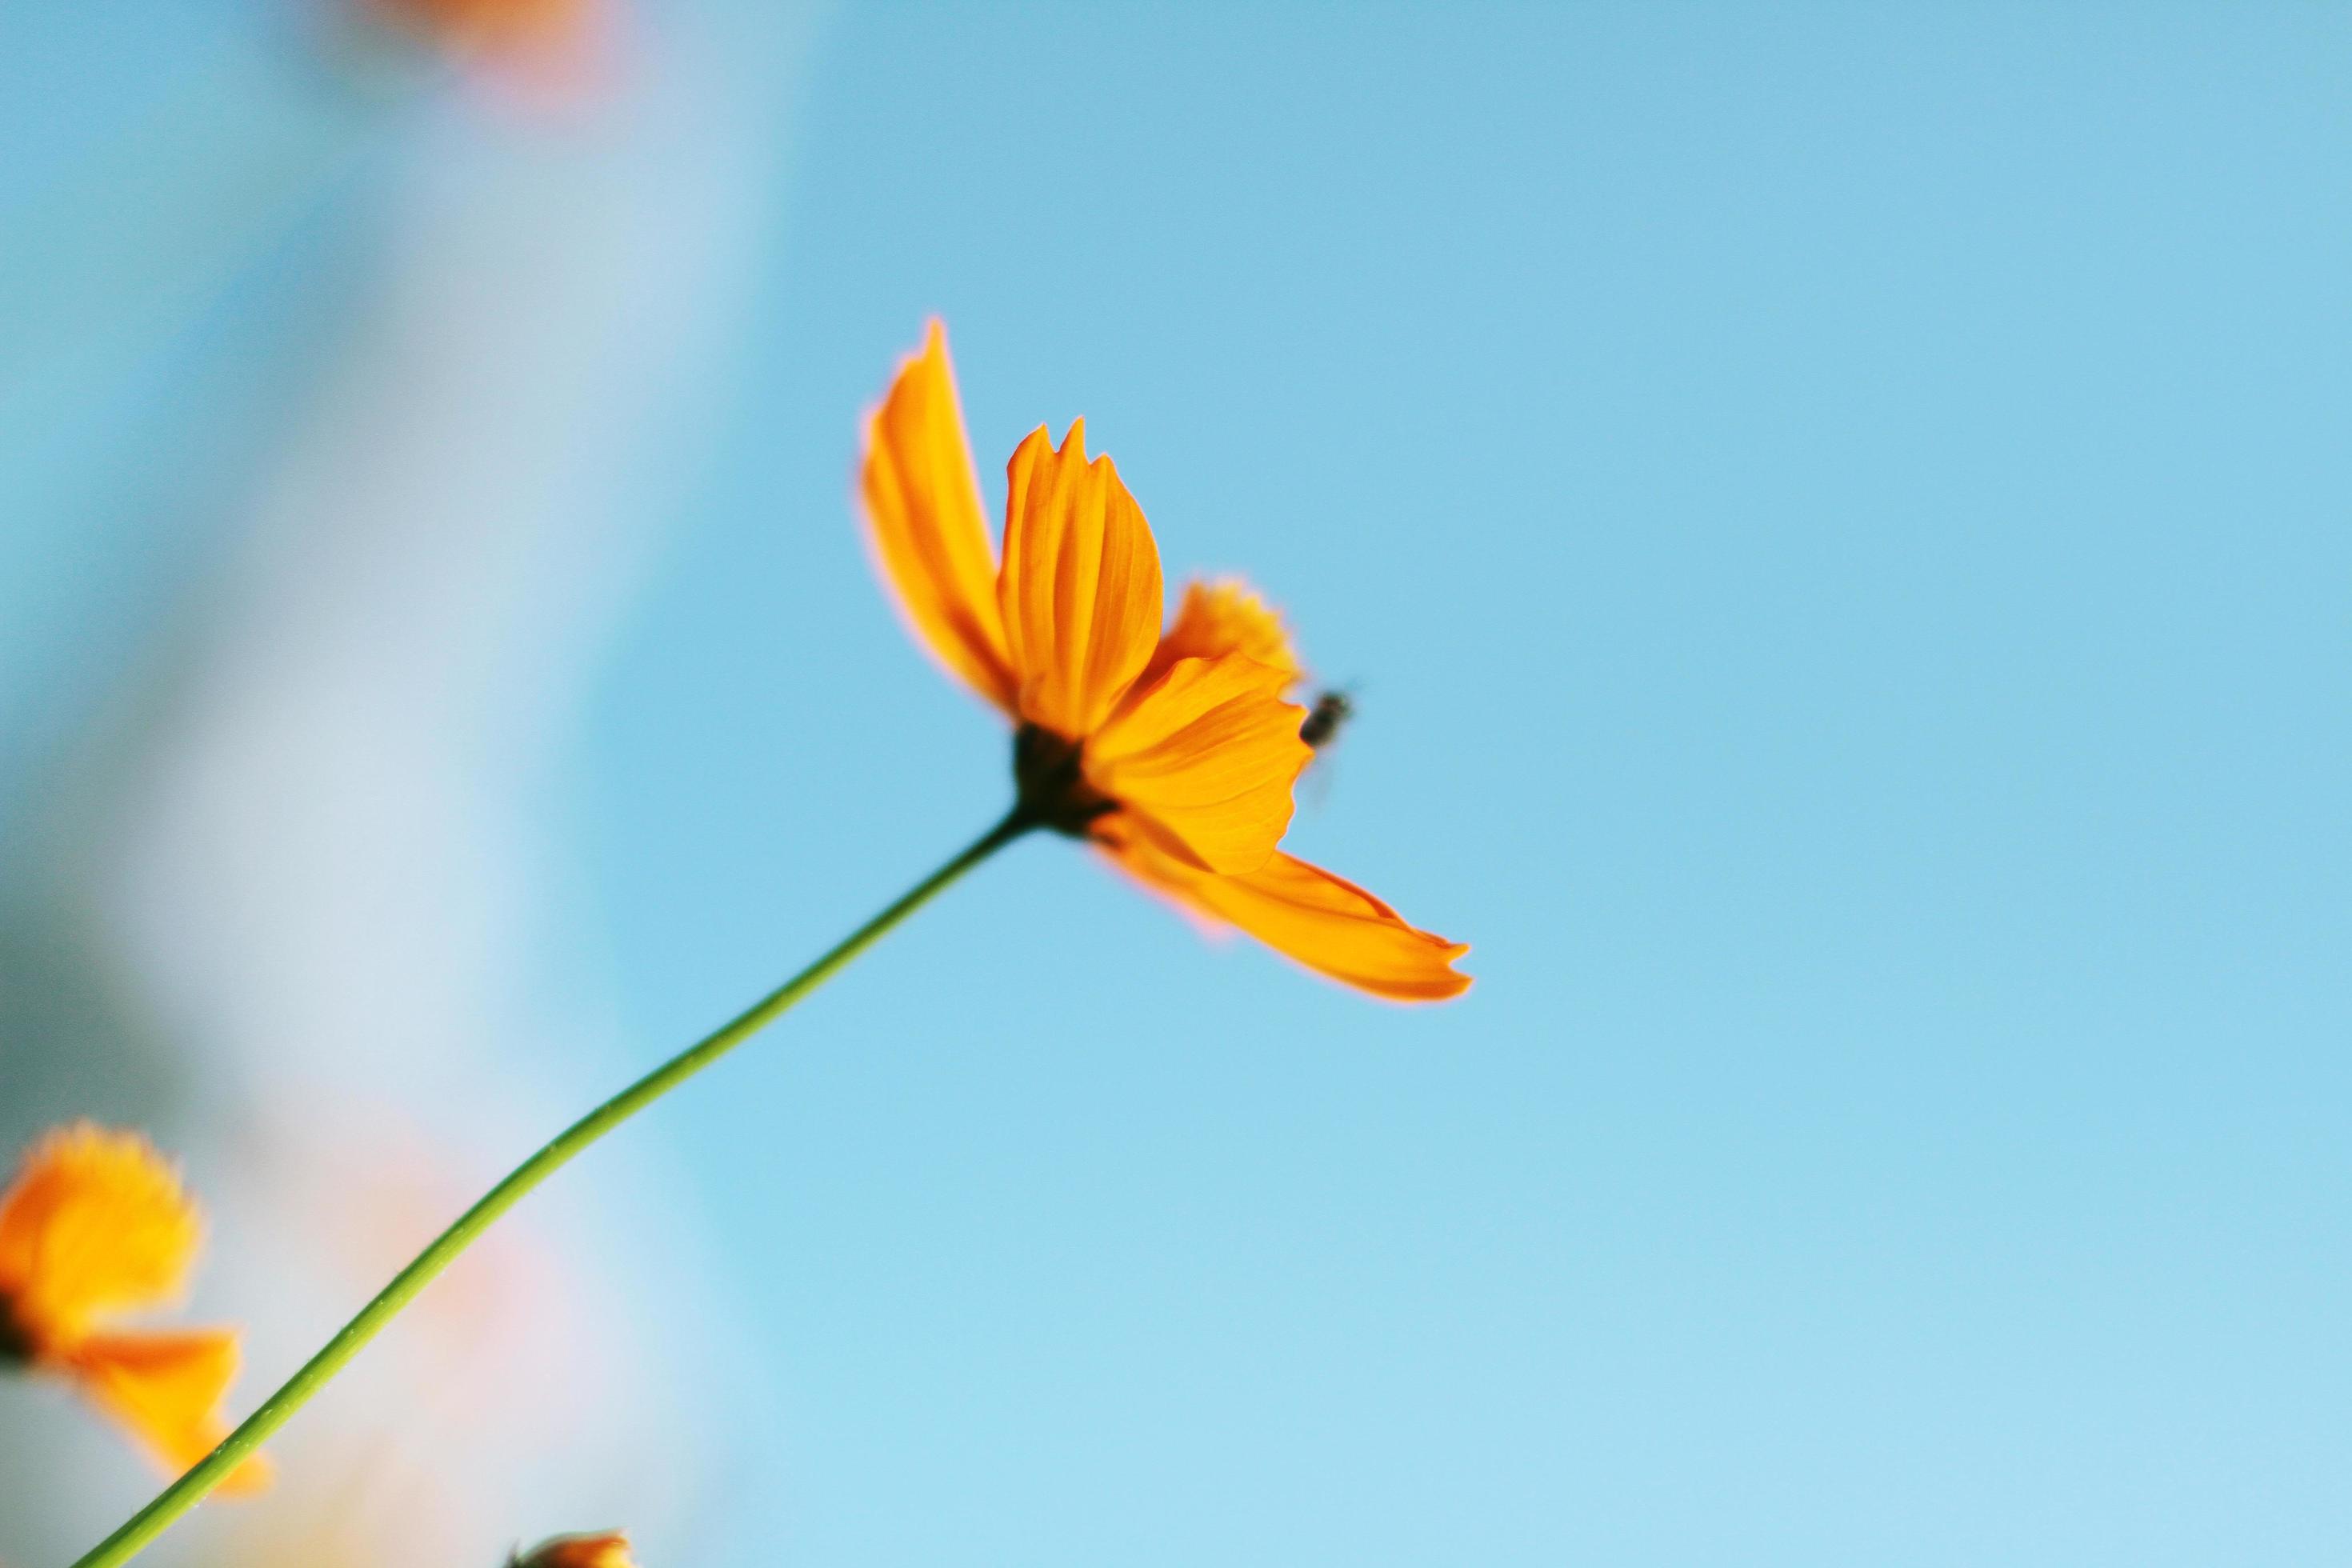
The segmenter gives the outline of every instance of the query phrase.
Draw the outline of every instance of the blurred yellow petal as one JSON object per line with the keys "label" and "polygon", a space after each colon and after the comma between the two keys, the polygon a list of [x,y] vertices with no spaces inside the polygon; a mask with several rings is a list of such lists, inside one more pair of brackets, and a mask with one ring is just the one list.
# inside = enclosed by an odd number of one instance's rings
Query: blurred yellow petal
{"label": "blurred yellow petal", "polygon": [[1068,739],[1085,739],[1102,724],[1150,660],[1160,636],[1162,582],[1158,552],[1145,519],[1108,458],[1086,459],[1083,421],[1076,421],[1056,449],[1042,426],[1023,442],[1009,463],[1005,550],[999,592],[1009,652],[1019,684],[1019,717]]}
{"label": "blurred yellow petal", "polygon": [[[54,1131],[34,1145],[0,1204],[0,1354],[70,1383],[177,1474],[210,1452],[227,1430],[217,1411],[239,1365],[237,1336],[232,1330],[100,1332],[101,1321],[125,1310],[164,1304],[178,1294],[202,1240],[201,1215],[169,1164],[137,1133],[105,1130],[84,1122]],[[257,1458],[241,1467],[225,1486],[250,1491],[267,1481],[267,1468]]]}
{"label": "blurred yellow petal", "polygon": [[202,1241],[201,1215],[168,1163],[138,1134],[79,1123],[51,1133],[28,1152],[13,1184],[0,1199],[0,1292],[18,1331],[38,1342],[71,1340],[98,1320],[119,1311],[163,1304],[177,1297]]}
{"label": "blurred yellow petal", "polygon": [[1452,966],[1469,948],[1412,927],[1382,900],[1350,881],[1280,852],[1252,872],[1223,877],[1202,872],[1160,848],[1120,817],[1103,823],[1095,835],[1115,863],[1145,884],[1199,915],[1243,931],[1309,969],[1378,997],[1407,1002],[1444,1000],[1462,994],[1472,981]]}
{"label": "blurred yellow petal", "polygon": [[942,323],[930,321],[922,349],[903,362],[888,391],[867,422],[860,489],[871,542],[878,564],[919,639],[954,675],[1007,713],[1013,712],[1016,696],[997,598],[997,567],[987,531]]}
{"label": "blurred yellow petal", "polygon": [[1088,784],[1120,804],[1139,827],[1169,852],[1202,868],[1227,873],[1254,869],[1272,856],[1292,814],[1291,786],[1313,753],[1297,735],[1304,710],[1281,700],[1282,672],[1234,653],[1216,658],[1181,658],[1150,686],[1139,689],[1087,743],[1084,765]]}
{"label": "blurred yellow petal", "polygon": [[1188,584],[1175,621],[1164,634],[1142,679],[1149,681],[1181,659],[1238,653],[1282,673],[1285,688],[1305,676],[1280,616],[1244,583],[1235,578],[1211,584],[1196,580]]}
{"label": "blurred yellow petal", "polygon": [[[175,1476],[208,1455],[230,1429],[218,1412],[240,1364],[237,1335],[226,1330],[96,1334],[71,1347],[61,1368],[90,1400],[131,1432]],[[267,1462],[257,1456],[240,1465],[219,1488],[224,1494],[250,1494],[265,1488],[270,1479]]]}

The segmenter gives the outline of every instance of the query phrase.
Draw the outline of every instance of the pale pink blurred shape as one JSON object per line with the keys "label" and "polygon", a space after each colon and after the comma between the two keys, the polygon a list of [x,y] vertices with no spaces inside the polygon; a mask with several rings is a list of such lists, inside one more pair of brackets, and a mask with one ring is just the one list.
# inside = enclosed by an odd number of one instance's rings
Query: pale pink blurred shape
{"label": "pale pink blurred shape", "polygon": [[[566,849],[550,787],[603,651],[699,447],[771,211],[782,92],[719,91],[691,47],[599,106],[597,135],[563,142],[485,134],[477,116],[436,119],[378,224],[386,244],[242,505],[235,552],[64,806],[77,886],[94,890],[107,984],[133,997],[188,1065],[217,1221],[212,1283],[253,1325],[246,1384],[251,1398],[282,1380],[424,1240],[526,1152],[669,1043],[615,1040],[585,942],[559,899]],[[658,1142],[639,1129],[565,1172],[428,1292],[275,1443],[283,1498],[335,1498],[371,1527],[368,1563],[479,1562],[490,1568],[528,1521],[601,1516],[625,1496],[633,1523],[689,1513],[713,1423],[747,1337],[713,1289],[712,1246]],[[227,1510],[200,1510],[179,1548],[245,1563],[278,1539]],[[734,62],[708,39],[701,61],[725,87]]]}
{"label": "pale pink blurred shape", "polygon": [[497,1548],[459,1525],[449,1501],[449,1487],[428,1468],[388,1475],[374,1458],[362,1451],[341,1455],[341,1472],[313,1485],[303,1497],[284,1499],[268,1510],[258,1510],[196,1556],[203,1568],[410,1568],[422,1561],[498,1568]]}

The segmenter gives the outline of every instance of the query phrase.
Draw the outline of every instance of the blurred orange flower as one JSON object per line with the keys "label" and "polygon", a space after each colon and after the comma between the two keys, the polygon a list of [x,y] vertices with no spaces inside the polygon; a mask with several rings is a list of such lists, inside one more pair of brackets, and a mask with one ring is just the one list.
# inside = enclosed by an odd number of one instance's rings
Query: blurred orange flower
{"label": "blurred orange flower", "polygon": [[1451,966],[1468,948],[1418,930],[1363,889],[1277,849],[1292,813],[1292,785],[1312,753],[1299,733],[1307,711],[1284,697],[1303,673],[1279,618],[1241,584],[1191,584],[1174,623],[1162,633],[1163,584],[1156,542],[1108,457],[1086,458],[1083,420],[1055,447],[1042,426],[1022,442],[1010,461],[1002,567],[988,534],[942,325],[935,319],[868,421],[860,489],[877,562],[920,642],[1016,725],[1015,764],[1024,799],[1043,825],[1092,841],[1120,868],[1211,923],[1240,928],[1302,964],[1371,994],[1400,1001],[1457,996],[1471,982]]}
{"label": "blurred orange flower", "polygon": [[[0,1360],[64,1379],[131,1433],[176,1474],[205,1457],[228,1431],[217,1410],[239,1366],[238,1339],[235,1330],[135,1331],[105,1326],[121,1313],[176,1300],[202,1242],[202,1219],[173,1170],[138,1133],[103,1130],[84,1122],[51,1132],[31,1149],[0,1203]],[[268,1466],[257,1457],[238,1468],[222,1489],[250,1492],[268,1483]]]}
{"label": "blurred orange flower", "polygon": [[572,75],[592,51],[592,38],[599,27],[603,7],[596,0],[361,0],[365,8],[391,25],[431,43],[457,59],[496,66]]}
{"label": "blurred orange flower", "polygon": [[509,1568],[636,1568],[625,1531],[614,1531],[559,1536],[545,1542],[527,1554],[518,1554],[510,1559]]}

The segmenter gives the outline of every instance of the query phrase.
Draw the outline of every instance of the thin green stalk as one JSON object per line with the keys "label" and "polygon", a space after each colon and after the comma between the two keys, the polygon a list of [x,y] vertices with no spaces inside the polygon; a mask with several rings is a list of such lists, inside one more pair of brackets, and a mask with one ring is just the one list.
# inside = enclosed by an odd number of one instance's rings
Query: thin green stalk
{"label": "thin green stalk", "polygon": [[992,854],[1038,824],[1025,808],[1017,806],[1001,823],[805,968],[730,1022],[590,1111],[513,1170],[426,1247],[310,1360],[214,1450],[72,1566],[76,1568],[112,1568],[130,1560],[227,1477],[238,1463],[272,1436],[432,1280],[522,1197],[598,1139],[772,1022],[898,924]]}

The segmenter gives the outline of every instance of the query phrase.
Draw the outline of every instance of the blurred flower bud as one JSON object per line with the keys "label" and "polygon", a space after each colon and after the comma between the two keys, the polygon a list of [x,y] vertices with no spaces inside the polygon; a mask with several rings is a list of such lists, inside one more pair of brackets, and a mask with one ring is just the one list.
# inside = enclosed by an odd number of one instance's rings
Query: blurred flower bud
{"label": "blurred flower bud", "polygon": [[557,1536],[546,1541],[527,1553],[519,1553],[510,1559],[509,1568],[636,1568],[625,1533],[617,1531]]}

